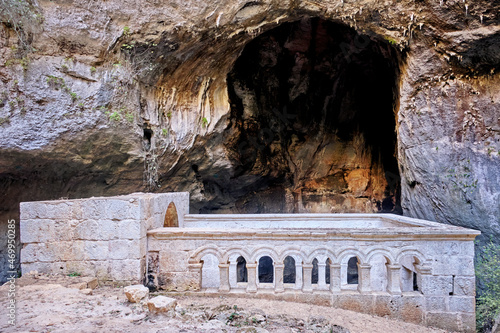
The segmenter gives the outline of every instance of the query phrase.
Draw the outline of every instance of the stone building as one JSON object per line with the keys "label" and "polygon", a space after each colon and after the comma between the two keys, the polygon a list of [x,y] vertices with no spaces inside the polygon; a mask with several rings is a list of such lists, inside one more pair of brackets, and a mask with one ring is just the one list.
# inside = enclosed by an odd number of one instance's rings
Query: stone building
{"label": "stone building", "polygon": [[79,273],[98,277],[101,282],[119,284],[142,283],[169,291],[204,293],[232,293],[252,297],[321,304],[462,332],[475,332],[474,238],[481,233],[474,230],[389,214],[189,214],[189,193],[146,194],[136,193],[127,196],[21,203],[21,240],[24,244],[21,254],[23,271],[35,270],[45,273]]}

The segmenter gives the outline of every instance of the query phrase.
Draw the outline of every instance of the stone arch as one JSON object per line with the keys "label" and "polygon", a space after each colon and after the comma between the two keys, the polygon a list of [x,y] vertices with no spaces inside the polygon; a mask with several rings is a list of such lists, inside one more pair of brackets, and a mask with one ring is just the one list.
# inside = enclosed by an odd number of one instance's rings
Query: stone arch
{"label": "stone arch", "polygon": [[202,257],[207,254],[212,254],[219,259],[219,263],[224,263],[223,258],[223,254],[219,249],[214,246],[210,245],[208,245],[200,248],[196,250],[190,258],[190,261],[199,262],[200,262]]}
{"label": "stone arch", "polygon": [[400,274],[401,290],[404,292],[409,292],[414,291],[421,292],[421,272],[420,270],[421,266],[425,261],[423,254],[419,251],[414,249],[405,249],[400,252],[397,258],[398,262],[401,266]]}
{"label": "stone arch", "polygon": [[360,264],[364,264],[367,263],[366,258],[365,260],[366,257],[362,252],[355,248],[346,248],[348,249],[341,250],[337,256],[337,259],[338,263],[343,264],[347,262],[351,257],[355,256],[357,257]]}
{"label": "stone arch", "polygon": [[296,262],[296,264],[300,264],[305,263],[307,256],[305,252],[300,250],[300,247],[295,246],[284,249],[279,255],[279,262],[283,262],[286,257],[289,256],[293,257]]}
{"label": "stone arch", "polygon": [[334,262],[329,258],[328,257],[325,261],[325,283],[327,284],[331,284],[330,267],[330,265]]}
{"label": "stone arch", "polygon": [[250,262],[251,256],[247,251],[247,250],[242,247],[237,246],[239,247],[232,247],[228,249],[222,257],[222,262],[228,262],[231,257],[235,255],[238,255],[243,257],[246,261],[248,263]]}
{"label": "stone arch", "polygon": [[391,253],[384,249],[376,249],[371,251],[367,258],[367,263],[371,266],[370,273],[370,280],[371,290],[376,291],[385,291],[388,289],[389,277],[389,266],[394,263]]}
{"label": "stone arch", "polygon": [[163,227],[179,227],[177,210],[174,202],[170,202],[168,206],[165,214]]}
{"label": "stone arch", "polygon": [[270,247],[262,247],[257,250],[250,258],[251,263],[255,263],[263,256],[268,256],[272,258],[273,262],[277,263],[279,258],[279,257],[274,249]]}
{"label": "stone arch", "polygon": [[248,282],[248,273],[246,265],[247,261],[246,260],[243,256],[239,256],[236,261],[237,261],[236,272],[237,277],[236,282]]}
{"label": "stone arch", "polygon": [[359,282],[359,268],[358,270],[359,264],[359,258],[356,256],[351,256],[347,262],[347,267],[346,276],[347,284],[358,284]]}
{"label": "stone arch", "polygon": [[314,258],[311,263],[313,267],[312,266],[311,275],[311,283],[314,284],[318,284],[319,278],[318,273],[319,275],[319,267],[318,269],[319,260],[316,258]]}
{"label": "stone arch", "polygon": [[297,279],[296,268],[296,261],[293,256],[287,256],[283,261],[284,265],[283,274],[283,282],[286,283],[296,283]]}
{"label": "stone arch", "polygon": [[419,251],[415,249],[403,249],[397,254],[395,263],[400,263],[401,259],[406,256],[411,255],[418,259],[419,260],[419,264],[422,264],[426,262],[427,260],[425,256]]}
{"label": "stone arch", "polygon": [[[285,258],[289,256],[294,259],[295,263],[295,288],[299,288],[302,286],[303,276],[302,266],[307,256],[305,252],[300,250],[300,247],[296,246],[292,246],[287,248],[281,252],[279,258],[281,263],[285,263]],[[284,272],[285,274],[285,269]]]}
{"label": "stone arch", "polygon": [[377,248],[370,250],[366,256],[366,263],[370,264],[371,259],[376,255],[380,254],[381,255],[382,255],[387,259],[389,264],[394,264],[395,262],[394,256],[393,255],[389,250],[382,248]]}
{"label": "stone arch", "polygon": [[273,258],[267,255],[264,255],[258,258],[258,267],[257,271],[258,277],[258,282],[261,283],[273,283],[275,278],[274,275],[274,263],[276,263],[277,262],[273,260]]}
{"label": "stone arch", "polygon": [[314,250],[307,258],[305,262],[306,263],[310,264],[316,258],[320,261],[324,261],[329,258],[333,262],[335,262],[337,258],[334,253],[330,250],[326,248],[321,248]]}
{"label": "stone arch", "polygon": [[200,260],[203,264],[201,271],[201,288],[219,288],[220,286],[219,260],[216,255],[209,251],[207,251],[201,256]]}

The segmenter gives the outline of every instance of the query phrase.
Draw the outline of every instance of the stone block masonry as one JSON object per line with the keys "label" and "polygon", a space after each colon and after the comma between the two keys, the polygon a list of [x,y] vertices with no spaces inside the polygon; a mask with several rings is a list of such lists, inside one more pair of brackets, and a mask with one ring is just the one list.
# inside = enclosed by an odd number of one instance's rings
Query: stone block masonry
{"label": "stone block masonry", "polygon": [[332,306],[460,332],[474,332],[475,290],[473,258],[474,254],[473,240],[480,233],[474,230],[388,214],[297,214],[217,215],[185,215],[184,228],[162,228],[148,231],[148,251],[156,265],[148,268],[156,272],[158,285],[167,290],[198,290],[203,293],[244,294],[249,297],[270,298]]}
{"label": "stone block masonry", "polygon": [[189,211],[189,193],[175,193],[153,194],[135,193],[130,195],[111,197],[100,197],[84,199],[48,201],[40,202],[22,202],[20,209],[21,213],[20,234],[23,245],[21,252],[21,260],[23,273],[35,270],[42,273],[57,273],[66,274],[75,273],[98,277],[101,282],[111,282],[121,284],[142,283],[146,273],[147,230],[163,227],[165,223],[166,210],[172,202],[178,214],[178,225],[183,227],[183,218]]}
{"label": "stone block masonry", "polygon": [[67,274],[75,272],[98,277],[100,281],[118,284],[147,284],[169,291],[193,293],[219,294],[310,303],[342,308],[460,332],[475,332],[475,313],[474,238],[481,233],[475,230],[389,214],[258,214],[188,215],[189,193],[146,194],[138,193],[119,197],[21,203],[20,231],[23,247],[21,253],[22,270]]}

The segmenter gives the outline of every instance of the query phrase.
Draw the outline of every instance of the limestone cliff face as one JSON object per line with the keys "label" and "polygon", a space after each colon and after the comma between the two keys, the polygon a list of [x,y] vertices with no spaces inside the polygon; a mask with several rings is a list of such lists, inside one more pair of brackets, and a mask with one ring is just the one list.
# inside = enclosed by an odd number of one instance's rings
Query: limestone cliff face
{"label": "limestone cliff face", "polygon": [[127,193],[137,191],[190,191],[193,212],[390,212],[481,229],[485,235],[500,239],[500,74],[500,3],[488,1],[256,1],[76,1],[39,1],[37,8],[44,18],[25,40],[37,51],[22,55],[17,35],[10,24],[3,24],[0,31],[0,99],[0,150],[1,222],[17,217],[19,201]]}

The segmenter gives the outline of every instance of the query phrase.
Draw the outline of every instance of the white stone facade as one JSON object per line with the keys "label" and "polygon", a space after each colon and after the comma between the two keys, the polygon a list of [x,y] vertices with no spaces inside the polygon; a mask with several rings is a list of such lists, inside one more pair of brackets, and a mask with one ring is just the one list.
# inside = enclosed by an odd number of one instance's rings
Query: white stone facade
{"label": "white stone facade", "polygon": [[179,214],[179,226],[183,226],[183,216],[188,213],[189,193],[146,194],[135,193],[129,195],[113,197],[100,197],[85,199],[48,201],[40,202],[23,202],[20,206],[21,214],[20,235],[23,246],[21,253],[21,261],[23,273],[35,270],[42,273],[58,273],[67,274],[75,272],[85,275],[97,276],[101,282],[110,281],[124,284],[133,283],[142,283],[146,268],[147,230],[164,226],[165,209],[173,201]]}
{"label": "white stone facade", "polygon": [[[102,280],[121,282],[152,282],[165,290],[204,293],[244,294],[248,297],[271,298],[328,305],[456,331],[473,332],[475,328],[474,238],[480,233],[474,230],[387,214],[273,214],[251,215],[188,215],[188,193],[163,194],[135,194],[120,197],[26,203],[21,204],[22,267],[24,271],[37,270],[42,272],[75,271],[98,276]],[[173,201],[176,207],[179,227],[164,227],[167,208]]]}

